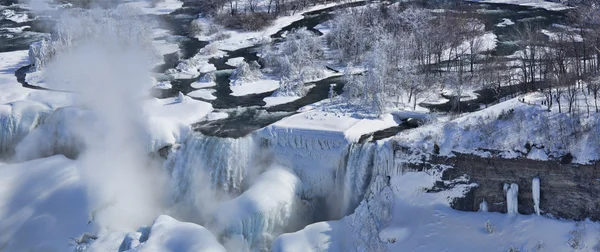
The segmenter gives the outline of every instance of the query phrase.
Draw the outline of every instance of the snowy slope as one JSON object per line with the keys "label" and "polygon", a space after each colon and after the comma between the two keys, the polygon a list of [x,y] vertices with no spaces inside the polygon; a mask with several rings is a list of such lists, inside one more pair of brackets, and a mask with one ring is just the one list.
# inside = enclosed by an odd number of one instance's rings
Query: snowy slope
{"label": "snowy slope", "polygon": [[[226,251],[209,230],[199,225],[185,222],[180,222],[169,216],[165,215],[161,215],[153,223],[146,241],[141,241],[137,240],[140,244],[129,250],[123,250],[130,252],[152,252],[156,251],[167,252],[194,252],[198,251],[215,252],[224,252]],[[133,242],[129,241],[130,245]]]}
{"label": "snowy slope", "polygon": [[84,185],[80,181],[79,173],[73,161],[61,156],[52,157],[16,164],[0,164],[0,183],[2,187],[0,191],[0,246],[5,251],[70,251],[71,247],[69,240],[73,237],[77,237],[88,230],[88,201]]}

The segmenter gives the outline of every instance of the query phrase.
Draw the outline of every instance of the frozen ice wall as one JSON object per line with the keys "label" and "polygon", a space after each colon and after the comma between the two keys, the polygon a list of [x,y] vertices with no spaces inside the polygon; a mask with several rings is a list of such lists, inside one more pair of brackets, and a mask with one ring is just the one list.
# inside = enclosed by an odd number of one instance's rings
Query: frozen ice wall
{"label": "frozen ice wall", "polygon": [[75,158],[85,147],[80,136],[95,121],[90,111],[73,107],[65,107],[56,110],[49,116],[44,119],[42,124],[37,127],[20,142],[16,147],[16,152],[14,157],[14,161],[21,162],[38,158],[47,157],[58,154],[62,154],[71,158]]}
{"label": "frozen ice wall", "polygon": [[251,187],[237,198],[221,203],[215,212],[215,221],[210,225],[221,234],[229,251],[242,251],[249,248],[253,251],[263,251],[268,250],[274,238],[286,231],[286,229],[296,230],[306,224],[310,215],[309,207],[301,200],[302,182],[293,172],[282,166],[274,165],[261,175]]}
{"label": "frozen ice wall", "polygon": [[220,196],[235,196],[240,194],[244,188],[244,184],[251,174],[260,170],[252,164],[260,164],[256,144],[251,136],[237,139],[206,136],[200,133],[191,133],[177,151],[170,156],[166,164],[167,169],[170,170],[174,195],[177,201],[188,204],[194,208],[205,209],[207,203]]}
{"label": "frozen ice wall", "polygon": [[41,123],[42,119],[49,115],[51,112],[51,108],[41,104],[27,101],[17,101],[9,104],[0,105],[0,157],[8,157],[14,154],[16,145],[20,141],[31,131]]}

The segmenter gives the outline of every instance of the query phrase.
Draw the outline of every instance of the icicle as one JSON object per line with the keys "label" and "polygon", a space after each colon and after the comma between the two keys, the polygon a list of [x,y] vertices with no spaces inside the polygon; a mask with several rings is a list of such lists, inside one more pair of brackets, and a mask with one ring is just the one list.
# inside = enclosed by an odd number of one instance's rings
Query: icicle
{"label": "icicle", "polygon": [[518,185],[514,183],[510,185],[510,188],[506,183],[504,187],[509,189],[506,190],[507,206],[507,213],[510,214],[518,214]]}
{"label": "icicle", "polygon": [[540,205],[539,207],[540,201],[540,179],[536,177],[532,181],[532,192],[534,204],[534,208],[536,215],[540,215]]}
{"label": "icicle", "polygon": [[479,207],[479,211],[482,212],[488,212],[488,205],[486,201],[484,200],[480,203]]}

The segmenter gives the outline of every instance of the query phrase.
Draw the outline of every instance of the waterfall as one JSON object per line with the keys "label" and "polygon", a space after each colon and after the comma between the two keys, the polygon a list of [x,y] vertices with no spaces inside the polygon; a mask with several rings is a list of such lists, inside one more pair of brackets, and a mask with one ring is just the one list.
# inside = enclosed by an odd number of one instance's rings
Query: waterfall
{"label": "waterfall", "polygon": [[374,165],[374,161],[373,163],[375,145],[371,143],[357,143],[350,145],[347,154],[346,162],[342,163],[336,174],[336,185],[341,194],[340,214],[343,216],[351,214],[363,198],[372,176]]}
{"label": "waterfall", "polygon": [[205,207],[202,205],[215,200],[210,198],[224,195],[233,196],[239,195],[243,191],[246,181],[255,171],[250,172],[249,168],[261,160],[257,158],[256,145],[251,136],[237,139],[206,136],[199,133],[191,133],[179,149],[170,155],[165,165],[171,173],[174,195],[177,201],[183,201],[194,206]]}
{"label": "waterfall", "polygon": [[51,108],[45,105],[39,103],[27,101],[18,101],[0,106],[0,158],[4,157],[8,157],[14,154],[16,145],[30,132],[41,123],[44,118],[51,114]]}
{"label": "waterfall", "polygon": [[390,176],[401,175],[402,171],[396,163],[393,149],[388,142],[373,143],[367,142],[365,143],[354,143],[348,148],[346,161],[341,163],[340,167],[336,173],[336,187],[341,194],[341,201],[340,214],[343,216],[351,214],[364,198],[379,192],[388,185]]}
{"label": "waterfall", "polygon": [[210,226],[216,226],[215,230],[221,234],[222,239],[226,241],[226,246],[229,251],[241,251],[246,249],[240,249],[240,245],[253,251],[262,251],[270,246],[274,238],[287,231],[296,231],[306,225],[309,211],[308,206],[301,200],[302,182],[290,169],[275,164],[258,177],[253,185],[237,198],[221,203],[215,212],[215,222]]}

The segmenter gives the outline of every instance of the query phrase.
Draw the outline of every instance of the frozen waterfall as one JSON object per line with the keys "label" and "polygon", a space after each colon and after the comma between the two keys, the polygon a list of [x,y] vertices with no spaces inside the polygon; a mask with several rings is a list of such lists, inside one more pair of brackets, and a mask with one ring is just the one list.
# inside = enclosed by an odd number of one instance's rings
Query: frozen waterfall
{"label": "frozen waterfall", "polygon": [[[237,139],[229,138],[222,138],[202,135],[201,133],[192,133],[187,138],[179,150],[170,155],[169,159],[165,165],[171,171],[175,195],[178,200],[183,200],[194,205],[201,206],[204,195],[203,193],[211,193],[214,191],[234,196],[240,194],[243,189],[244,183],[250,173],[250,167],[260,161],[256,152],[256,145],[251,136]],[[208,187],[205,185],[212,185]]]}
{"label": "frozen waterfall", "polygon": [[237,198],[220,204],[215,212],[216,218],[212,225],[222,229],[222,236],[231,244],[237,244],[234,248],[229,247],[229,251],[240,251],[239,245],[261,251],[269,247],[273,239],[287,230],[294,231],[307,224],[310,211],[309,206],[301,200],[302,182],[293,172],[284,167],[275,165],[261,175],[251,187]]}

